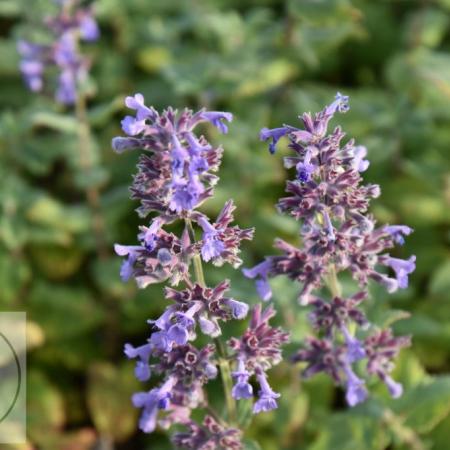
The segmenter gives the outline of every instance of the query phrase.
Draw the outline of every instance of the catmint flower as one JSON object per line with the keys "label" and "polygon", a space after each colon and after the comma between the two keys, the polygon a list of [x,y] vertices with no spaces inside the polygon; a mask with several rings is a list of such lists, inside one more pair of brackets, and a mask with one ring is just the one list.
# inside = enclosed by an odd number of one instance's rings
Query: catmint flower
{"label": "catmint flower", "polygon": [[243,448],[241,442],[241,433],[238,429],[232,428],[226,428],[219,424],[213,417],[206,415],[203,422],[203,427],[192,421],[187,424],[188,428],[188,432],[179,432],[174,435],[172,441],[178,448],[195,450],[200,449],[209,450],[240,450]]}
{"label": "catmint flower", "polygon": [[357,376],[353,371],[350,366],[346,366],[345,371],[347,376],[346,385],[346,399],[349,406],[354,406],[366,400],[367,396],[367,390],[365,387],[365,382]]}
{"label": "catmint flower", "polygon": [[255,403],[253,407],[253,413],[257,414],[261,412],[266,412],[277,408],[278,406],[276,400],[281,395],[275,392],[274,392],[268,383],[267,378],[264,372],[259,369],[256,376],[260,385],[259,398]]}
{"label": "catmint flower", "polygon": [[147,393],[141,392],[134,394],[132,400],[135,407],[144,409],[139,423],[139,428],[143,431],[149,433],[155,429],[156,425],[158,410],[163,410],[167,409],[170,402],[171,393],[170,393],[176,382],[175,377],[170,377],[158,388],[153,389]]}
{"label": "catmint flower", "polygon": [[[202,260],[218,266],[227,263],[237,268],[242,262],[239,257],[241,241],[252,239],[254,229],[244,229],[232,224],[235,206],[232,200],[226,201],[215,221],[197,209],[213,195],[223,150],[208,143],[205,137],[195,135],[195,127],[202,122],[210,122],[224,134],[228,131],[225,122],[231,122],[232,114],[224,112],[208,112],[203,109],[195,113],[187,109],[179,112],[169,107],[161,113],[145,104],[144,96],[140,93],[125,98],[125,105],[135,113],[121,120],[122,129],[128,136],[115,137],[112,142],[113,149],[119,153],[128,150],[142,150],[131,188],[131,198],[141,202],[137,212],[143,219],[152,214],[147,225],[140,225],[136,245],[115,244],[115,252],[124,259],[120,273],[124,281],[134,278],[140,289],[154,283],[168,282],[172,287],[165,286],[164,295],[167,303],[160,316],[147,320],[151,328],[147,341],[137,348],[127,343],[124,350],[127,357],[136,361],[135,372],[136,378],[143,382],[151,381],[155,374],[162,380],[158,386],[133,396],[133,404],[142,410],[139,427],[150,434],[158,425],[166,429],[174,425],[183,425],[188,431],[175,433],[172,440],[179,448],[206,449],[242,449],[241,432],[206,415],[202,426],[191,419],[191,410],[209,406],[204,386],[218,375],[217,346],[209,344],[199,350],[195,345],[199,333],[219,340],[225,322],[245,319],[249,310],[248,304],[227,295],[231,283],[226,279],[212,288],[205,284],[201,268]],[[249,382],[250,376],[256,376],[260,384],[259,399],[255,404],[255,413],[275,408],[277,395],[270,387],[264,371],[281,361],[280,346],[287,341],[287,334],[269,326],[268,321],[275,313],[272,307],[262,311],[260,306],[253,310],[249,328],[241,339],[231,338],[230,344],[233,354],[240,361],[232,374],[236,382],[232,394],[236,398],[253,398],[253,387]],[[185,224],[181,236],[166,231],[166,227],[179,221]],[[221,355],[221,365],[229,359]],[[202,231],[201,238],[197,240],[198,231]]]}
{"label": "catmint flower", "polygon": [[289,130],[286,126],[281,128],[277,128],[273,129],[263,128],[260,133],[260,139],[264,141],[271,139],[273,140],[270,144],[269,148],[271,153],[274,154],[276,150],[276,146],[279,140],[289,132]]}
{"label": "catmint flower", "polygon": [[222,133],[225,134],[229,131],[224,121],[231,122],[233,118],[232,114],[227,112],[209,112],[205,111],[200,113],[201,118],[210,122]]}
{"label": "catmint flower", "polygon": [[265,261],[250,269],[244,267],[243,271],[244,275],[249,278],[256,279],[256,288],[258,293],[262,300],[267,301],[271,299],[272,295],[272,291],[270,285],[268,281],[268,277],[271,269],[271,265],[270,261]]}
{"label": "catmint flower", "polygon": [[407,236],[413,232],[413,229],[407,226],[403,225],[395,225],[393,226],[386,226],[384,227],[384,231],[385,231],[392,236],[396,243],[400,244],[398,245],[402,245],[406,242],[405,241],[403,236]]}
{"label": "catmint flower", "polygon": [[226,202],[224,207],[218,216],[214,224],[210,224],[206,217],[198,214],[197,222],[203,230],[203,243],[201,251],[203,260],[207,262],[211,260],[215,265],[220,266],[227,262],[236,268],[243,262],[238,256],[241,240],[251,240],[253,237],[254,229],[241,229],[237,226],[228,226],[234,220],[233,213],[235,208],[234,204],[231,200]]}
{"label": "catmint flower", "polygon": [[253,398],[253,388],[249,381],[250,373],[245,368],[245,364],[243,359],[239,359],[237,365],[237,369],[232,373],[232,377],[236,379],[236,383],[232,390],[232,395],[236,400]]}
{"label": "catmint flower", "polygon": [[71,105],[75,103],[79,86],[86,78],[90,65],[89,59],[81,54],[79,47],[80,41],[92,42],[98,39],[100,33],[91,8],[81,6],[78,0],[67,2],[58,2],[58,11],[56,15],[47,18],[43,24],[51,35],[52,43],[48,44],[36,43],[23,39],[18,42],[17,47],[18,52],[21,57],[20,70],[27,86],[34,92],[42,91],[44,87],[44,76],[53,72],[52,68],[56,66],[59,71],[56,80],[55,99],[60,103]]}
{"label": "catmint flower", "polygon": [[[278,200],[278,210],[293,217],[300,222],[301,248],[277,238],[274,243],[279,254],[265,257],[263,262],[242,271],[246,277],[255,279],[257,292],[264,301],[272,298],[268,278],[283,275],[300,284],[298,299],[300,304],[311,307],[309,318],[314,329],[321,334],[321,339],[310,337],[292,358],[293,362],[307,363],[303,371],[305,378],[322,371],[331,376],[337,385],[345,389],[347,403],[352,406],[366,400],[368,393],[363,375],[359,370],[367,375],[375,375],[386,384],[392,396],[397,397],[402,393],[401,386],[390,377],[394,358],[401,347],[408,345],[409,338],[393,338],[389,328],[367,338],[367,329],[372,326],[361,308],[367,296],[367,286],[371,280],[381,284],[389,294],[408,287],[408,277],[415,269],[415,255],[405,259],[393,257],[387,252],[397,244],[404,245],[404,238],[414,230],[404,225],[378,226],[374,217],[368,212],[371,200],[381,195],[378,185],[363,185],[361,174],[368,169],[367,149],[351,140],[343,142],[345,135],[339,126],[328,131],[329,124],[334,115],[349,111],[349,97],[338,92],[334,101],[317,114],[305,113],[301,116],[302,127],[298,128],[288,125],[270,130],[263,127],[260,136],[261,140],[271,140],[269,151],[273,154],[279,138],[286,136],[295,155],[283,158],[286,169],[296,168],[295,178],[286,183],[287,196]],[[345,271],[350,274],[360,289],[353,295],[345,299],[339,293],[338,274]],[[327,286],[332,294],[330,299],[315,294]],[[394,272],[393,276],[382,271],[386,267]]]}

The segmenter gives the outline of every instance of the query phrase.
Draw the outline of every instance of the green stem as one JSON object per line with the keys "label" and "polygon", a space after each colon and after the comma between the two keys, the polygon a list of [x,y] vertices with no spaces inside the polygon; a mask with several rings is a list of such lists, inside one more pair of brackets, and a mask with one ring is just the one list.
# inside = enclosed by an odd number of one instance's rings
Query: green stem
{"label": "green stem", "polygon": [[327,286],[334,297],[341,297],[342,293],[342,288],[340,284],[337,276],[336,269],[334,264],[331,264],[330,267],[326,282]]}
{"label": "green stem", "polygon": [[89,123],[87,118],[86,101],[85,97],[82,93],[78,93],[75,109],[78,123],[78,135],[79,157],[80,167],[88,179],[88,184],[85,190],[86,199],[92,214],[93,221],[92,226],[96,242],[97,253],[100,259],[104,259],[109,255],[105,241],[105,224],[100,209],[100,195],[97,187],[91,185],[90,175],[91,177],[93,166],[92,156],[90,153],[90,145],[91,135]]}
{"label": "green stem", "polygon": [[386,408],[383,413],[382,420],[399,440],[412,450],[425,450],[425,447],[423,443],[420,438],[412,428],[405,426],[400,418],[393,413],[390,409]]}
{"label": "green stem", "polygon": [[[230,366],[229,362],[227,358],[226,351],[221,340],[215,337],[214,342],[218,351],[219,357],[219,364],[226,404],[228,420],[233,424],[237,422],[236,406],[235,401],[231,395],[232,389],[232,382]],[[196,280],[202,287],[206,287],[201,257],[198,253],[193,256],[193,263],[195,276]],[[192,241],[195,242],[196,238],[194,229],[190,219],[185,219],[185,222]]]}

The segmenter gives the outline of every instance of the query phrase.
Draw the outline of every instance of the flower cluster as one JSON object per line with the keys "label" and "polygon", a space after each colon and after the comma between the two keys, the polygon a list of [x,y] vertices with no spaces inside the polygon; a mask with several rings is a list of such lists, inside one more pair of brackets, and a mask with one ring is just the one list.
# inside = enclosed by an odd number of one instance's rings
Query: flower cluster
{"label": "flower cluster", "polygon": [[188,422],[188,431],[184,433],[176,433],[173,437],[173,442],[177,447],[196,450],[239,450],[243,448],[241,444],[241,434],[239,430],[234,428],[226,428],[218,423],[213,417],[206,415],[202,427],[193,421]]}
{"label": "flower cluster", "polygon": [[[262,140],[270,140],[269,152],[275,153],[277,142],[285,135],[289,140],[289,147],[296,155],[284,158],[285,168],[295,168],[295,179],[287,182],[287,197],[280,199],[277,206],[280,212],[288,214],[301,222],[300,236],[303,244],[300,249],[278,238],[274,244],[282,254],[266,257],[263,262],[250,269],[244,269],[245,276],[256,280],[257,291],[263,300],[269,300],[272,295],[269,282],[270,277],[285,275],[301,284],[299,304],[312,306],[310,318],[312,324],[322,337],[309,339],[292,360],[306,362],[305,377],[321,371],[328,373],[339,384],[345,386],[349,405],[356,405],[368,396],[364,380],[355,374],[354,362],[367,359],[367,374],[378,376],[387,386],[393,398],[401,395],[402,388],[388,376],[393,367],[392,361],[402,346],[409,345],[409,338],[394,338],[389,330],[377,331],[363,340],[357,338],[354,333],[355,328],[364,331],[373,328],[360,308],[360,304],[367,296],[367,286],[370,279],[380,283],[389,293],[408,287],[408,275],[415,270],[415,255],[406,260],[393,257],[386,250],[404,242],[404,237],[414,230],[404,225],[377,226],[375,219],[368,211],[370,200],[381,195],[378,185],[363,185],[361,175],[368,167],[367,150],[350,140],[342,144],[344,134],[339,126],[330,133],[326,132],[329,122],[336,113],[349,111],[348,97],[338,93],[334,102],[315,115],[306,113],[301,116],[304,128],[300,129],[287,125],[273,129],[262,128],[260,136]],[[348,270],[359,286],[359,291],[347,299],[342,296],[337,274]],[[333,297],[328,300],[317,297],[314,292],[327,285]],[[393,276],[386,274],[384,268],[392,272]]]}
{"label": "flower cluster", "polygon": [[277,408],[276,400],[280,395],[272,390],[267,380],[266,371],[281,361],[281,345],[288,342],[289,335],[280,328],[274,328],[269,325],[269,320],[275,315],[275,311],[271,305],[263,311],[260,303],[253,308],[250,323],[248,328],[240,339],[232,338],[228,341],[229,347],[233,350],[236,361],[236,369],[232,374],[236,381],[232,393],[234,399],[244,399],[253,398],[253,388],[248,379],[254,374],[259,384],[260,388],[258,400],[254,403],[253,410],[255,414]]}
{"label": "flower cluster", "polygon": [[[151,333],[146,343],[138,348],[127,343],[125,350],[127,357],[136,360],[135,375],[141,381],[148,381],[155,373],[161,380],[157,386],[147,392],[139,392],[133,396],[133,404],[142,410],[140,428],[145,432],[152,432],[158,424],[165,429],[175,424],[186,425],[188,432],[175,434],[173,441],[180,447],[201,449],[241,449],[239,431],[207,414],[201,427],[191,419],[191,409],[208,406],[204,388],[206,383],[217,376],[217,363],[229,364],[228,356],[222,353],[222,345],[209,344],[199,350],[193,344],[199,332],[210,338],[218,339],[222,332],[222,324],[231,320],[243,320],[248,314],[248,305],[229,296],[230,283],[227,279],[212,288],[205,284],[202,268],[202,261],[220,265],[227,263],[235,267],[240,266],[239,249],[242,240],[252,239],[254,229],[244,229],[232,224],[234,205],[230,199],[214,221],[197,209],[207,199],[212,196],[223,149],[214,147],[204,137],[196,135],[194,131],[199,123],[210,122],[222,132],[227,132],[226,122],[232,122],[231,113],[200,111],[195,113],[187,109],[179,113],[171,108],[159,113],[151,107],[147,107],[141,94],[126,98],[125,105],[136,112],[134,116],[126,116],[122,122],[122,129],[128,136],[113,138],[112,145],[115,152],[137,149],[143,150],[131,188],[131,197],[140,201],[138,213],[143,219],[153,212],[149,225],[139,227],[137,245],[115,245],[116,253],[124,258],[120,274],[124,281],[134,278],[139,288],[143,288],[153,283],[168,281],[171,286],[164,289],[167,306],[159,318],[149,321]],[[267,323],[274,311],[270,310],[261,313],[257,307],[253,312],[250,328],[241,340],[232,340],[231,346],[239,356],[239,370],[250,370],[259,378],[263,392],[260,399],[268,397],[269,388],[263,372],[280,360],[279,346],[286,341],[286,335],[269,327]],[[181,220],[184,230],[179,237],[166,228]],[[255,404],[255,412],[271,409],[260,401]]]}
{"label": "flower cluster", "polygon": [[21,57],[20,70],[29,89],[35,92],[43,91],[44,85],[44,76],[47,69],[50,73],[52,67],[57,67],[59,72],[55,97],[58,102],[65,104],[75,104],[78,84],[86,78],[90,63],[89,59],[83,56],[79,50],[79,40],[91,42],[97,40],[99,36],[99,29],[90,7],[82,7],[79,0],[57,0],[58,13],[46,19],[44,25],[51,34],[51,41],[47,43],[39,43],[26,40],[19,40],[17,47]]}

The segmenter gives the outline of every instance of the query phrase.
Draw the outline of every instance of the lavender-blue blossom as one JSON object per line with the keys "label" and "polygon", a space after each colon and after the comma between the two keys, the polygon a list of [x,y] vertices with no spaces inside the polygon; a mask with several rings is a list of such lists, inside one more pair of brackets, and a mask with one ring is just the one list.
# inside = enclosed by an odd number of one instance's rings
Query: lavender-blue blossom
{"label": "lavender-blue blossom", "polygon": [[[195,129],[201,122],[211,122],[222,134],[228,131],[226,123],[232,121],[232,114],[224,112],[194,111],[186,109],[180,113],[170,107],[161,113],[145,105],[144,95],[138,93],[125,99],[125,105],[135,112],[122,120],[122,130],[129,136],[113,138],[112,148],[119,153],[128,150],[142,150],[131,188],[131,198],[140,201],[138,212],[142,219],[152,215],[145,226],[140,226],[135,245],[115,244],[115,253],[124,258],[120,272],[123,281],[134,279],[140,289],[154,283],[169,282],[163,293],[168,304],[160,316],[147,320],[152,330],[144,345],[136,347],[126,343],[125,352],[127,357],[136,361],[135,376],[142,382],[152,381],[155,373],[162,381],[148,391],[135,394],[132,400],[135,406],[142,409],[140,427],[144,432],[152,432],[157,425],[167,429],[175,424],[184,425],[188,431],[174,434],[173,441],[181,448],[241,449],[241,433],[221,420],[220,424],[210,415],[205,416],[203,425],[198,425],[191,417],[191,411],[208,405],[204,385],[217,376],[219,358],[227,363],[227,355],[218,354],[218,347],[211,343],[198,350],[194,345],[198,336],[203,335],[210,339],[220,339],[223,325],[228,321],[245,319],[249,310],[248,304],[229,295],[230,283],[227,279],[210,288],[205,282],[201,268],[202,260],[220,266],[227,263],[237,268],[242,262],[239,256],[241,241],[253,239],[253,229],[244,229],[232,224],[235,206],[232,200],[227,201],[214,221],[198,208],[213,195],[223,149],[210,144],[205,137],[196,135]],[[278,395],[269,386],[265,373],[268,368],[281,360],[280,346],[287,340],[287,334],[268,325],[268,321],[275,313],[271,307],[262,312],[261,306],[254,308],[249,328],[242,338],[229,341],[234,356],[240,360],[232,376],[238,381],[231,394],[237,399],[253,397],[253,389],[248,380],[254,374],[260,383],[259,397],[254,406],[255,413],[275,408]],[[179,236],[166,228],[179,221],[182,222],[183,233]]]}
{"label": "lavender-blue blossom", "polygon": [[[357,374],[355,363],[366,362],[365,372],[369,375],[377,375],[387,386],[392,397],[398,397],[402,391],[401,385],[393,380],[389,374],[393,367],[392,361],[401,347],[409,344],[409,338],[393,338],[390,330],[378,330],[374,324],[370,324],[361,308],[361,304],[367,297],[367,285],[371,279],[380,284],[390,293],[408,287],[408,277],[415,269],[415,256],[404,259],[391,256],[387,251],[397,244],[404,245],[404,238],[414,230],[404,225],[377,226],[376,220],[368,211],[371,199],[380,196],[380,188],[376,185],[363,185],[361,175],[369,166],[366,147],[356,145],[352,139],[343,144],[344,133],[339,126],[328,132],[329,122],[337,112],[344,113],[349,110],[348,97],[338,93],[334,101],[317,114],[304,113],[301,117],[303,125],[301,129],[288,125],[278,128],[261,130],[260,138],[265,141],[270,140],[269,151],[275,153],[277,143],[283,136],[289,140],[288,147],[294,151],[294,156],[284,157],[285,168],[296,168],[295,178],[287,182],[286,191],[288,195],[280,199],[277,206],[280,212],[288,214],[301,222],[300,233],[303,247],[297,247],[280,239],[275,240],[275,246],[281,254],[267,257],[255,267],[244,269],[244,275],[255,280],[257,291],[263,300],[269,300],[272,295],[269,283],[271,277],[282,275],[300,283],[299,303],[312,307],[309,317],[314,329],[323,335],[320,339],[310,337],[292,358],[294,362],[305,362],[304,376],[308,377],[320,372],[326,372],[345,389],[347,402],[351,407],[365,400],[368,394],[364,378]],[[341,296],[337,274],[347,270],[359,286],[359,290],[349,299]],[[329,300],[316,295],[323,286],[328,287],[332,295]],[[375,330],[375,334],[368,334],[369,330]]]}

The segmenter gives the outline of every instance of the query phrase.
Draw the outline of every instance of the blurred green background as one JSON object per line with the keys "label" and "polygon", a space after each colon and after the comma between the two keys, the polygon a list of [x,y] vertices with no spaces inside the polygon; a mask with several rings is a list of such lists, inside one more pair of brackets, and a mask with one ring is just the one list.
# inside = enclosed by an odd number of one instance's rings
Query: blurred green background
{"label": "blurred green background", "polygon": [[[389,296],[373,287],[373,301],[369,302],[370,317],[382,326],[411,313],[411,317],[395,322],[395,332],[414,335],[412,348],[403,352],[394,373],[407,390],[402,399],[392,402],[379,382],[370,386],[374,399],[350,411],[328,378],[320,376],[302,383],[297,370],[284,363],[272,371],[275,387],[284,394],[278,412],[257,416],[250,433],[264,450],[289,449],[327,450],[446,449],[450,448],[450,316],[450,52],[450,0],[393,1],[376,0],[99,0],[94,2],[102,33],[100,41],[84,47],[93,59],[89,120],[93,130],[92,153],[96,170],[87,178],[80,167],[77,146],[77,123],[71,110],[55,105],[51,98],[28,93],[20,78],[15,43],[45,11],[47,0],[0,0],[0,309],[27,311],[29,323],[28,386],[28,445],[17,448],[54,450],[170,449],[169,441],[161,431],[149,436],[136,432],[137,412],[130,406],[129,397],[140,385],[133,380],[133,367],[121,355],[124,342],[141,343],[149,333],[146,321],[165,307],[160,285],[139,292],[131,282],[123,285],[118,275],[120,259],[111,253],[104,261],[96,257],[91,214],[82,194],[86,185],[99,188],[108,244],[135,244],[138,220],[127,190],[139,154],[114,155],[109,140],[120,133],[124,96],[142,91],[148,103],[160,109],[168,105],[231,111],[236,116],[226,137],[207,127],[211,142],[224,144],[225,154],[216,197],[205,205],[205,212],[216,214],[226,199],[233,197],[238,205],[237,220],[241,226],[256,226],[256,240],[243,246],[244,265],[249,266],[270,252],[275,235],[297,243],[297,223],[276,213],[273,205],[283,191],[286,173],[282,166],[283,144],[275,158],[268,154],[266,144],[258,141],[259,128],[295,122],[302,111],[316,111],[331,101],[337,90],[351,96],[351,112],[337,117],[347,134],[368,147],[371,165],[364,179],[382,185],[382,197],[373,202],[372,211],[380,222],[408,224],[416,230],[397,255],[417,254],[417,267],[408,290]],[[289,323],[295,343],[309,333],[304,311],[294,303],[298,287],[278,278],[273,284],[280,323]],[[252,283],[233,270],[225,268],[208,271],[210,283],[231,276],[234,297],[254,304],[257,300]],[[212,385],[212,393],[219,399],[221,386]]]}

